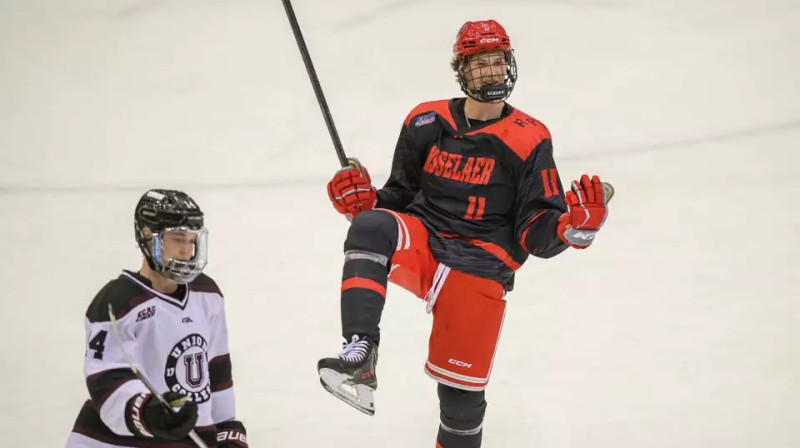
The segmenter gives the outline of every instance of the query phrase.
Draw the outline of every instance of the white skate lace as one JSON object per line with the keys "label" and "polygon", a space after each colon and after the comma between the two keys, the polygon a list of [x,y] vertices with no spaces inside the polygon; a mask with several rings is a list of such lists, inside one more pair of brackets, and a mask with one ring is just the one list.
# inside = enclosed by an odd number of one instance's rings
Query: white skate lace
{"label": "white skate lace", "polygon": [[366,357],[369,347],[369,339],[361,339],[356,335],[354,335],[351,342],[346,345],[338,356],[338,357],[346,362],[353,363],[361,362]]}

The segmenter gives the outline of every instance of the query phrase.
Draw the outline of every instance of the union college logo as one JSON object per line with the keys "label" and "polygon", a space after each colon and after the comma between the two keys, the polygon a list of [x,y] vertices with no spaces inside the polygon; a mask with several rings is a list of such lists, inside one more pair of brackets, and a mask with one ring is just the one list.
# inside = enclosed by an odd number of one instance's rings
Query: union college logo
{"label": "union college logo", "polygon": [[199,404],[207,401],[211,398],[210,385],[207,374],[207,360],[208,342],[200,335],[195,333],[187,336],[172,348],[167,361],[165,371],[165,380],[170,391],[177,392],[187,396],[192,401]]}

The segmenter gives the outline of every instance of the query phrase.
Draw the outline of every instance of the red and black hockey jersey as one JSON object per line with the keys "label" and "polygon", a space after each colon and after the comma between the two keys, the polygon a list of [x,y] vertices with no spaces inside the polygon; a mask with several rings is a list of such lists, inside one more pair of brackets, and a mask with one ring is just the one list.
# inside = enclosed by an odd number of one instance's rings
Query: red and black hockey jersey
{"label": "red and black hockey jersey", "polygon": [[556,255],[569,247],[556,235],[557,219],[567,209],[554,159],[550,133],[543,123],[506,103],[500,118],[485,122],[467,122],[463,111],[466,98],[428,102],[418,105],[408,114],[398,138],[390,176],[383,188],[378,191],[378,207],[409,213],[420,218],[429,229],[431,250],[438,261],[463,272],[498,280],[510,290],[513,283],[513,273],[525,262],[529,254],[544,258]]}

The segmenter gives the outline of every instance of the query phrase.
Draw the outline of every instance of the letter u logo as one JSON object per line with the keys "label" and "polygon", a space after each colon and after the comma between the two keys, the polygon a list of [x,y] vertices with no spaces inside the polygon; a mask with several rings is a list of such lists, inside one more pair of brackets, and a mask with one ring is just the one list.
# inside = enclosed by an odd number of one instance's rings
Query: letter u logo
{"label": "letter u logo", "polygon": [[184,360],[186,376],[186,383],[192,387],[200,387],[203,383],[204,377],[202,365],[203,365],[203,352],[185,355],[183,359]]}

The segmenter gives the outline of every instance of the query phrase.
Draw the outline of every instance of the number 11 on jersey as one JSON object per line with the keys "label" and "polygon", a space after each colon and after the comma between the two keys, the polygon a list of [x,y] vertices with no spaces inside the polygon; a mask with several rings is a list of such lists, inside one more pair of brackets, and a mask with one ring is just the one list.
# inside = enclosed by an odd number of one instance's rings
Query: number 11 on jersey
{"label": "number 11 on jersey", "polygon": [[467,211],[464,217],[466,219],[470,219],[481,220],[484,214],[486,198],[485,197],[469,196],[469,202]]}

